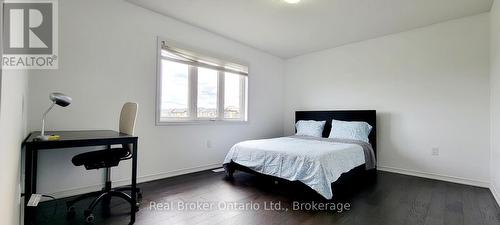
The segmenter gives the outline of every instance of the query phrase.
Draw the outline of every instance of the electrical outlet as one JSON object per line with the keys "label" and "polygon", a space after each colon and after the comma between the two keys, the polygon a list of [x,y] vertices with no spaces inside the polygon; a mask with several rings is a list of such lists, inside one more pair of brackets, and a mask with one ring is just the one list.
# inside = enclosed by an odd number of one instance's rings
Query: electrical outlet
{"label": "electrical outlet", "polygon": [[430,153],[434,156],[439,156],[440,152],[440,151],[439,147],[433,147],[432,149],[432,153]]}

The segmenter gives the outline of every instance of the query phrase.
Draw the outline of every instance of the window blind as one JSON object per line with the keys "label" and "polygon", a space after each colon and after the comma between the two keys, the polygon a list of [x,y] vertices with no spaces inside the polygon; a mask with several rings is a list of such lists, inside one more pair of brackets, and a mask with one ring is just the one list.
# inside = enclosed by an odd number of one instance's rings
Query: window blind
{"label": "window blind", "polygon": [[213,58],[204,56],[191,52],[187,50],[180,49],[173,46],[169,45],[163,40],[161,43],[161,55],[163,59],[176,62],[185,64],[197,67],[202,67],[219,71],[248,76],[248,67],[242,65],[236,64]]}

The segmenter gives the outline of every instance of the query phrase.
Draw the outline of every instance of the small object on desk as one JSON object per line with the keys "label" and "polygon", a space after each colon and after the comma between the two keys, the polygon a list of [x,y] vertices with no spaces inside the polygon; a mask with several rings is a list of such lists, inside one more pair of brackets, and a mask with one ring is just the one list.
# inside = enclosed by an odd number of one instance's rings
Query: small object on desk
{"label": "small object on desk", "polygon": [[61,139],[60,138],[60,136],[58,135],[52,135],[48,136],[48,141],[53,141]]}
{"label": "small object on desk", "polygon": [[71,104],[72,100],[72,98],[63,94],[63,93],[54,92],[49,95],[49,97],[52,102],[52,103],[48,109],[44,112],[42,119],[42,124],[41,135],[38,136],[36,140],[47,141],[51,140],[50,136],[45,135],[45,120],[46,116],[53,107],[56,104],[62,107],[65,107]]}

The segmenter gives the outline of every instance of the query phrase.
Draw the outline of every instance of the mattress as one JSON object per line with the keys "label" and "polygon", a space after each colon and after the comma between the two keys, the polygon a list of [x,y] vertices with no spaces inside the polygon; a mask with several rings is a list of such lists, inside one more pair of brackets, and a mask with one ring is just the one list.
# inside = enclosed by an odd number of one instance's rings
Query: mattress
{"label": "mattress", "polygon": [[245,141],[235,144],[230,150],[226,156],[224,164],[230,163],[232,161],[260,173],[277,177],[292,181],[300,181],[314,190],[327,199],[331,199],[333,195],[331,187],[331,183],[335,182],[341,175],[365,163],[365,151],[361,145],[353,143],[346,143],[336,142],[323,138],[311,139],[313,138],[301,138],[292,136],[277,138]]}

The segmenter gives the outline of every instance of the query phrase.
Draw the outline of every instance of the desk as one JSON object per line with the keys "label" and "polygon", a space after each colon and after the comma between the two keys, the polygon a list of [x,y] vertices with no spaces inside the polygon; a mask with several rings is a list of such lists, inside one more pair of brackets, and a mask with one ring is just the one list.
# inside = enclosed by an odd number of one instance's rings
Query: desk
{"label": "desk", "polygon": [[130,224],[135,223],[135,217],[137,197],[136,189],[137,167],[137,145],[138,137],[125,134],[110,130],[90,130],[86,131],[62,131],[46,132],[48,135],[60,135],[60,140],[52,141],[39,141],[35,139],[41,132],[34,132],[30,133],[24,142],[25,152],[25,195],[24,210],[25,208],[24,221],[24,225],[34,225],[36,222],[36,208],[26,206],[32,194],[36,193],[37,175],[37,168],[38,152],[42,150],[95,146],[104,146],[120,144],[132,144],[132,180],[131,184],[132,188],[131,196],[133,200],[131,206],[131,211]]}

